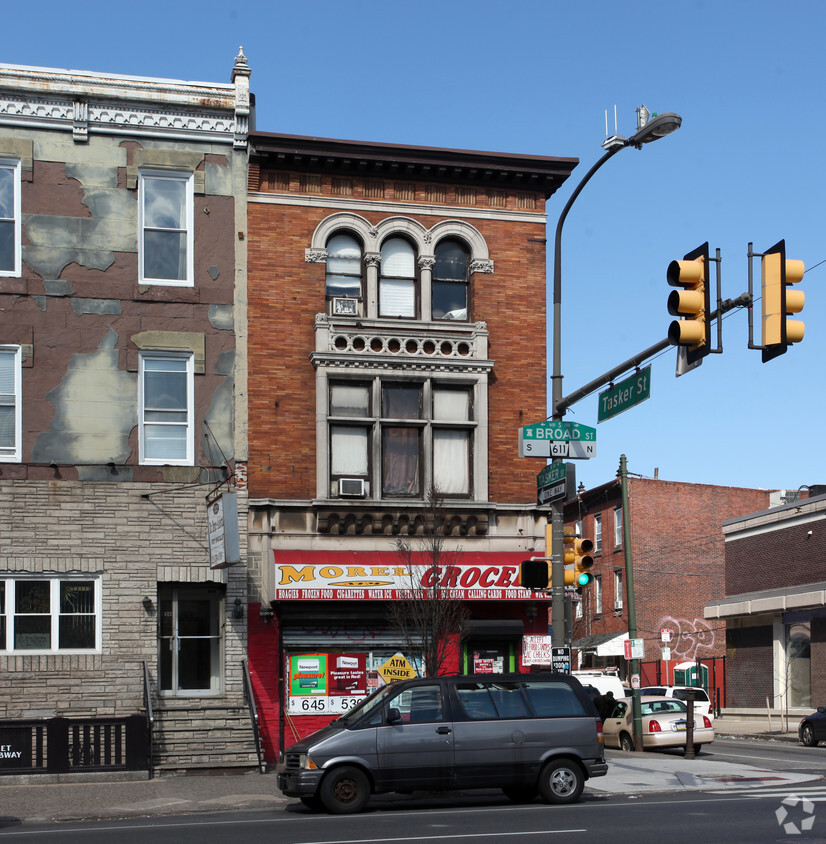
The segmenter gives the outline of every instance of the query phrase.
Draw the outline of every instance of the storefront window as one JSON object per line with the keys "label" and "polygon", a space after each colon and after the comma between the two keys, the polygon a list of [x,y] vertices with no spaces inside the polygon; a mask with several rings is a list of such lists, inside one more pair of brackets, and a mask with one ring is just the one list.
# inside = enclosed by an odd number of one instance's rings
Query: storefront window
{"label": "storefront window", "polygon": [[812,706],[811,687],[811,658],[810,654],[811,632],[811,623],[807,621],[786,625],[786,650],[787,668],[786,672],[788,705],[792,707],[804,707],[808,708]]}

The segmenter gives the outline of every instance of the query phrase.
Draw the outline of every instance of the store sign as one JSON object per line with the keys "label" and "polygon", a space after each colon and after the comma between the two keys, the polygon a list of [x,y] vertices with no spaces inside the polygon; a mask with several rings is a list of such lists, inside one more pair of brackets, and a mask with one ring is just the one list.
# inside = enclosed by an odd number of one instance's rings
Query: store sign
{"label": "store sign", "polygon": [[286,710],[292,715],[342,714],[347,712],[368,695],[367,683],[366,657],[364,653],[352,654],[329,654],[295,654],[289,657],[289,695]]}
{"label": "store sign", "polygon": [[524,635],[522,639],[522,661],[524,666],[533,665],[551,665],[551,646],[552,636],[530,635]]}
{"label": "store sign", "polygon": [[[458,555],[458,562],[443,565],[415,564],[409,569],[394,552],[347,552],[275,551],[275,600],[389,600],[407,597],[438,587],[445,598],[463,600],[537,600],[542,598],[518,585],[520,563],[525,557],[525,553],[467,553]],[[424,561],[427,555],[418,555]]]}
{"label": "store sign", "polygon": [[237,493],[225,493],[207,505],[207,518],[210,568],[220,568],[240,563],[240,548],[237,497]]}
{"label": "store sign", "polygon": [[415,678],[417,674],[416,670],[404,656],[402,653],[396,653],[381,666],[378,668],[378,673],[387,684],[403,680]]}

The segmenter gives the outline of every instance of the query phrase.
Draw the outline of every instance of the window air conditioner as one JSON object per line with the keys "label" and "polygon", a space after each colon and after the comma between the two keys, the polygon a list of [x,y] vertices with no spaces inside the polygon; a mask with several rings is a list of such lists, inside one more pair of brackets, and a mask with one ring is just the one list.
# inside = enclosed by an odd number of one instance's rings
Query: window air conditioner
{"label": "window air conditioner", "polygon": [[362,479],[343,478],[339,480],[338,484],[340,497],[366,497],[366,482]]}
{"label": "window air conditioner", "polygon": [[336,315],[359,316],[359,302],[357,298],[332,297],[332,314]]}

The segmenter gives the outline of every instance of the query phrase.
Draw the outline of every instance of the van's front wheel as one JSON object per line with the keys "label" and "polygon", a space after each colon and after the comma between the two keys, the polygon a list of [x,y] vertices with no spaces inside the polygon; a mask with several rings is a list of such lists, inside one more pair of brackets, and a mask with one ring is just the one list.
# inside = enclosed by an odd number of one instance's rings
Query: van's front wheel
{"label": "van's front wheel", "polygon": [[371,791],[368,779],[362,771],[355,767],[343,766],[334,769],[326,775],[322,782],[319,795],[324,808],[329,812],[335,814],[343,814],[356,813],[363,811],[369,800]]}
{"label": "van's front wheel", "polygon": [[584,788],[584,776],[580,768],[575,762],[567,760],[551,761],[540,772],[538,783],[539,792],[545,802],[553,804],[568,804],[577,802]]}

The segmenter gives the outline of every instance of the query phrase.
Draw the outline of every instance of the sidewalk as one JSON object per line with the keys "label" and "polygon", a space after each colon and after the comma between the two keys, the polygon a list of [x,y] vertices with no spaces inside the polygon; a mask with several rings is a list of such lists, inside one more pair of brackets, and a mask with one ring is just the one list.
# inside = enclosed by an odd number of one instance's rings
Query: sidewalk
{"label": "sidewalk", "polygon": [[[296,801],[285,799],[277,789],[275,773],[260,774],[256,773],[223,773],[163,777],[150,780],[118,778],[110,775],[93,779],[45,783],[36,777],[0,777],[0,830],[24,823],[101,819],[238,810],[280,810]],[[821,779],[816,775],[780,773],[707,759],[702,755],[692,760],[677,756],[653,753],[630,753],[611,757],[608,776],[589,780],[585,790],[600,794],[631,794],[664,791],[708,790],[790,784]],[[745,721],[724,716],[715,720],[717,736],[797,741],[796,723],[793,732],[770,732],[766,721]]]}

